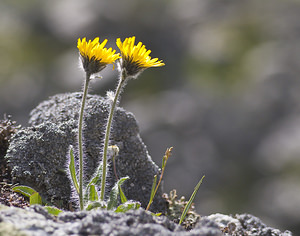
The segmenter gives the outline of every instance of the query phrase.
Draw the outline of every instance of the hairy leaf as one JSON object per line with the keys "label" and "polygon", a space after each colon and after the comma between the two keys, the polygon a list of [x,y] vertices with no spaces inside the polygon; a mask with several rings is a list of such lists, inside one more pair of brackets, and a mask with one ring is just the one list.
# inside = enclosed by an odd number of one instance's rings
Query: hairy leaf
{"label": "hairy leaf", "polygon": [[89,191],[88,189],[89,193],[89,201],[98,201],[98,193],[96,189],[95,184],[94,186],[93,184],[89,186]]}
{"label": "hairy leaf", "polygon": [[111,190],[109,199],[107,207],[107,210],[110,210],[117,207],[118,199],[119,189],[120,189],[122,184],[123,184],[125,180],[129,179],[128,175],[127,177],[124,177],[117,181],[114,186]]}
{"label": "hairy leaf", "polygon": [[106,207],[106,206],[105,202],[95,201],[97,202],[91,202],[86,206],[86,210],[88,211],[98,208],[105,209]]}
{"label": "hairy leaf", "polygon": [[76,175],[75,164],[74,156],[73,152],[73,148],[71,146],[70,151],[70,161],[69,168],[71,177],[75,188],[77,192],[78,194],[79,192],[79,187]]}
{"label": "hairy leaf", "polygon": [[119,205],[115,211],[115,212],[119,213],[123,213],[128,211],[129,210],[133,209],[136,210],[140,208],[141,204],[139,202],[133,201],[128,201],[124,203],[120,205]]}

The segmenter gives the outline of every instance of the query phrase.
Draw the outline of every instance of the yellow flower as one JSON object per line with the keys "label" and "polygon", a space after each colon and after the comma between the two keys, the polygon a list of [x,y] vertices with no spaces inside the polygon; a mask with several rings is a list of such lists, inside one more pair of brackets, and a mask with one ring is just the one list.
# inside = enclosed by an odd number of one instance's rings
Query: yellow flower
{"label": "yellow flower", "polygon": [[79,38],[78,40],[77,47],[79,50],[82,63],[84,69],[89,75],[100,72],[100,71],[106,67],[106,65],[115,62],[116,59],[120,58],[120,57],[119,53],[115,54],[116,50],[112,50],[112,48],[107,49],[105,46],[108,40],[106,38],[100,45],[99,40],[99,39],[97,36],[93,41],[89,40],[87,43],[86,38],[81,39]]}
{"label": "yellow flower", "polygon": [[126,38],[123,43],[122,43],[120,38],[117,39],[116,43],[121,52],[122,58],[122,63],[121,67],[125,69],[126,71],[127,76],[131,77],[135,77],[142,71],[150,67],[157,67],[166,65],[164,64],[161,59],[160,61],[156,58],[150,59],[152,58],[148,55],[151,53],[151,50],[147,50],[144,45],[140,42],[136,45],[134,45],[135,43],[135,36],[127,38]]}

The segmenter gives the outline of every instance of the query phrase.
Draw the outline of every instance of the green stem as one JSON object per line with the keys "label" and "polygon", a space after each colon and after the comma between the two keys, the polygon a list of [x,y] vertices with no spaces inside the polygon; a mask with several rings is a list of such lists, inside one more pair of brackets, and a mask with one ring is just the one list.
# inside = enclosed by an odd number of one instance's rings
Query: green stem
{"label": "green stem", "polygon": [[84,207],[83,200],[83,154],[82,135],[83,118],[85,103],[88,90],[88,86],[90,79],[90,74],[87,73],[86,76],[85,84],[84,84],[82,100],[81,105],[79,120],[78,129],[78,136],[79,156],[79,198],[80,208],[82,211]]}
{"label": "green stem", "polygon": [[102,164],[103,167],[102,172],[101,191],[100,198],[103,202],[104,198],[105,190],[106,179],[107,159],[107,155],[109,140],[110,136],[111,126],[115,109],[118,102],[118,99],[123,87],[125,84],[126,76],[123,70],[121,73],[121,77],[119,80],[119,82],[115,92],[114,99],[112,105],[111,105],[105,132],[104,146]]}

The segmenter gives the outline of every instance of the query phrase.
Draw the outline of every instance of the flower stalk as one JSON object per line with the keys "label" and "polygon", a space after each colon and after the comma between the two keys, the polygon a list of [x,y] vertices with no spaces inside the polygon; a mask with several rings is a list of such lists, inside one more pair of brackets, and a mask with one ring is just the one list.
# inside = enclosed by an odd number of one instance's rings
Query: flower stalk
{"label": "flower stalk", "polygon": [[106,38],[100,45],[99,41],[98,37],[91,41],[92,40],[86,41],[86,38],[78,39],[77,46],[79,50],[81,63],[86,75],[83,91],[81,106],[79,114],[78,127],[78,140],[79,162],[79,183],[78,185],[75,169],[73,151],[71,148],[70,157],[71,160],[70,165],[70,170],[72,181],[77,193],[78,193],[80,210],[84,210],[84,205],[83,166],[83,124],[84,110],[86,99],[88,92],[88,86],[92,75],[98,73],[104,69],[107,65],[113,63],[116,59],[120,58],[119,54],[115,54],[115,50],[104,48],[107,42]]}
{"label": "flower stalk", "polygon": [[111,129],[114,113],[119,100],[119,97],[128,80],[131,78],[137,78],[140,73],[146,69],[152,67],[157,67],[162,66],[165,64],[157,58],[152,59],[149,55],[151,51],[146,49],[144,45],[140,42],[135,46],[135,36],[124,39],[123,43],[119,37],[116,41],[116,43],[121,53],[121,58],[118,62],[120,67],[120,75],[119,82],[115,91],[113,102],[111,105],[106,127],[105,134],[103,151],[102,166],[103,170],[102,174],[101,189],[100,198],[103,202],[104,199],[107,169],[107,155]]}
{"label": "flower stalk", "polygon": [[121,92],[126,83],[126,74],[122,70],[120,77],[119,82],[116,89],[113,102],[110,107],[110,110],[107,122],[105,133],[104,143],[103,154],[102,164],[103,168],[101,185],[101,189],[100,198],[103,202],[104,198],[105,190],[106,179],[107,169],[107,156],[111,129],[114,113],[116,107],[118,103]]}
{"label": "flower stalk", "polygon": [[83,130],[82,132],[83,123],[83,119],[85,103],[87,95],[89,82],[90,80],[90,74],[88,73],[86,73],[86,77],[84,85],[82,99],[80,112],[79,116],[78,127],[78,136],[79,156],[79,194],[78,192],[79,198],[79,202],[80,208],[82,211],[84,207],[83,198],[83,153],[82,136]]}

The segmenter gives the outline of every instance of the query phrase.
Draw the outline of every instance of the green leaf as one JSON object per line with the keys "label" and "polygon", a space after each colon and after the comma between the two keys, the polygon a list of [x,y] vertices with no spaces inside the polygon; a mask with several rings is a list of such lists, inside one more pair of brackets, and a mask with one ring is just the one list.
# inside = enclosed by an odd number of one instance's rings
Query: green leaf
{"label": "green leaf", "polygon": [[99,185],[101,183],[102,169],[102,162],[99,166],[99,167],[93,178],[91,179],[88,185],[89,186],[93,184],[94,185]]}
{"label": "green leaf", "polygon": [[112,210],[110,209],[116,208],[118,202],[118,198],[119,190],[121,186],[124,182],[125,180],[129,179],[128,175],[127,177],[124,177],[117,181],[114,186],[111,190],[109,199],[108,201],[107,210]]}
{"label": "green leaf", "polygon": [[91,202],[86,206],[86,210],[88,211],[98,208],[105,209],[106,207],[106,206],[105,202],[95,201],[97,202]]}
{"label": "green leaf", "polygon": [[154,179],[152,186],[150,198],[149,203],[152,204],[153,199],[155,195],[155,191],[157,180],[157,174],[156,176],[155,174]]}
{"label": "green leaf", "polygon": [[194,191],[191,196],[186,206],[185,207],[180,219],[179,226],[182,223],[185,218],[186,215],[191,206],[196,195],[198,190],[199,189],[201,184],[202,184],[202,182],[205,177],[206,176],[203,176],[194,189]]}
{"label": "green leaf", "polygon": [[71,177],[75,188],[78,194],[79,194],[79,187],[76,175],[75,164],[74,156],[73,152],[73,148],[71,146],[70,151],[70,161],[69,168]]}
{"label": "green leaf", "polygon": [[93,185],[90,185],[88,190],[89,192],[89,201],[98,201],[98,193],[96,189],[95,185],[91,184]]}
{"label": "green leaf", "polygon": [[127,211],[132,209],[136,210],[140,208],[141,204],[139,202],[133,201],[129,200],[131,201],[128,201],[118,206],[116,210],[114,211],[118,213],[123,213],[127,212]]}
{"label": "green leaf", "polygon": [[30,187],[26,186],[17,186],[11,189],[15,192],[16,192],[20,193],[28,197],[29,197],[33,194],[38,192],[37,191]]}
{"label": "green leaf", "polygon": [[157,217],[162,215],[162,213],[154,213],[150,212],[152,216],[156,216]]}
{"label": "green leaf", "polygon": [[34,205],[37,204],[42,205],[42,201],[41,197],[38,192],[36,192],[31,195],[30,196],[30,205]]}
{"label": "green leaf", "polygon": [[121,186],[117,187],[119,188],[120,200],[121,198],[121,203],[123,203],[127,202],[127,199],[123,191],[122,190]]}
{"label": "green leaf", "polygon": [[119,184],[118,189],[119,187],[119,191],[121,202],[122,203],[128,202],[127,201],[127,199],[123,191],[122,190],[121,186]]}
{"label": "green leaf", "polygon": [[59,213],[64,212],[62,210],[55,207],[50,206],[46,206],[44,207],[48,212],[49,213],[55,216],[57,216]]}
{"label": "green leaf", "polygon": [[[97,171],[94,175],[94,176],[90,181],[87,186],[87,190],[84,195],[84,199],[87,201],[90,200],[90,186],[94,185],[95,186],[100,185],[101,181],[102,171],[102,162],[99,166],[99,167]],[[98,192],[97,195],[98,197]]]}

